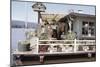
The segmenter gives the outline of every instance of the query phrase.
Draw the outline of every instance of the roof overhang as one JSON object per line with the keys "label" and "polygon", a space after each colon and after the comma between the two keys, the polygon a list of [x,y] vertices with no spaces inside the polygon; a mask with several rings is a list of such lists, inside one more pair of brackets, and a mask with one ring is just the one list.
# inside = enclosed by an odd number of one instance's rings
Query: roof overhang
{"label": "roof overhang", "polygon": [[59,22],[64,22],[68,20],[66,19],[70,16],[75,19],[76,17],[80,17],[91,18],[96,18],[96,16],[94,15],[87,14],[77,13],[71,12],[73,13],[69,13],[69,14],[65,16],[60,19],[59,18]]}
{"label": "roof overhang", "polygon": [[84,17],[88,17],[95,18],[97,16],[88,14],[78,13],[73,13],[75,12],[71,13],[68,15],[75,16]]}

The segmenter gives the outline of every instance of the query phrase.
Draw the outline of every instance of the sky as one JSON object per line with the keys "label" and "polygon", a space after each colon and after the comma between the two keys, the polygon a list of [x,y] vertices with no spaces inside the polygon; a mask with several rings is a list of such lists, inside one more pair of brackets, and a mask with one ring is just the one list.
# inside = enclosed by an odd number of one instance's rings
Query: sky
{"label": "sky", "polygon": [[[32,2],[26,2],[16,1],[12,1],[12,10],[11,8],[12,14],[12,20],[17,20],[21,21],[30,22],[37,23],[38,19],[38,16],[37,12],[36,12],[32,9],[32,5],[36,3]],[[43,3],[46,7],[46,8],[45,12],[48,13],[56,13],[60,14],[58,13],[64,14],[68,14],[69,11],[72,10],[75,12],[78,12],[78,10],[83,10],[81,11],[85,14],[88,14],[95,15],[95,7],[93,6],[79,5],[65,4],[50,3]]]}

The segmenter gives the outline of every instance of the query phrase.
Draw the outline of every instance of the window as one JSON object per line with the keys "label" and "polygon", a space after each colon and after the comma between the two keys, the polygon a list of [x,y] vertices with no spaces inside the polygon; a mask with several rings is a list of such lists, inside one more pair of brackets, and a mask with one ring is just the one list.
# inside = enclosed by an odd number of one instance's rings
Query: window
{"label": "window", "polygon": [[95,26],[94,22],[89,22],[89,26],[93,27],[94,26]]}
{"label": "window", "polygon": [[88,35],[88,30],[86,28],[82,28],[82,34],[84,35]]}
{"label": "window", "polygon": [[84,27],[87,27],[88,26],[88,22],[84,21],[82,22],[84,23],[82,23]]}
{"label": "window", "polygon": [[89,32],[91,35],[95,35],[95,29],[93,28],[89,28]]}
{"label": "window", "polygon": [[95,35],[95,22],[91,22],[83,21],[82,24],[82,35],[85,35],[90,36]]}

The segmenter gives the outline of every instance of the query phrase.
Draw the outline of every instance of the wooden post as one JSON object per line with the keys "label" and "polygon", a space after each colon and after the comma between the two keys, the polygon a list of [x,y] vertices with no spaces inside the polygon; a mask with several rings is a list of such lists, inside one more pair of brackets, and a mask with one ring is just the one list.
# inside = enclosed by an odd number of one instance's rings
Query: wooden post
{"label": "wooden post", "polygon": [[44,61],[44,55],[40,55],[40,63],[42,63],[43,65]]}
{"label": "wooden post", "polygon": [[91,58],[92,57],[92,53],[88,53],[88,57]]}

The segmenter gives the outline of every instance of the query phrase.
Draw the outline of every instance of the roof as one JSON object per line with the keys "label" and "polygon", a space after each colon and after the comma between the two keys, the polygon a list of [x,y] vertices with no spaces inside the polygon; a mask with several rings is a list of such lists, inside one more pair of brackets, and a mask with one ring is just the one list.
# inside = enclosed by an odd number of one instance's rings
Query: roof
{"label": "roof", "polygon": [[84,17],[94,17],[95,18],[97,16],[88,14],[78,13],[73,12],[68,14],[69,15],[71,15]]}
{"label": "roof", "polygon": [[73,13],[69,13],[69,14],[65,16],[60,19],[59,18],[59,22],[62,22],[67,21],[67,17],[71,16],[72,18],[81,17],[94,18],[97,16],[88,14],[79,13],[71,12]]}
{"label": "roof", "polygon": [[76,17],[86,17],[95,18],[96,16],[95,15],[85,14],[72,12],[72,13],[67,14],[55,13],[41,13],[41,16],[42,20],[46,20],[47,21],[52,22],[52,20],[55,20],[60,22],[64,22],[68,19],[65,17],[71,16],[75,18]]}

